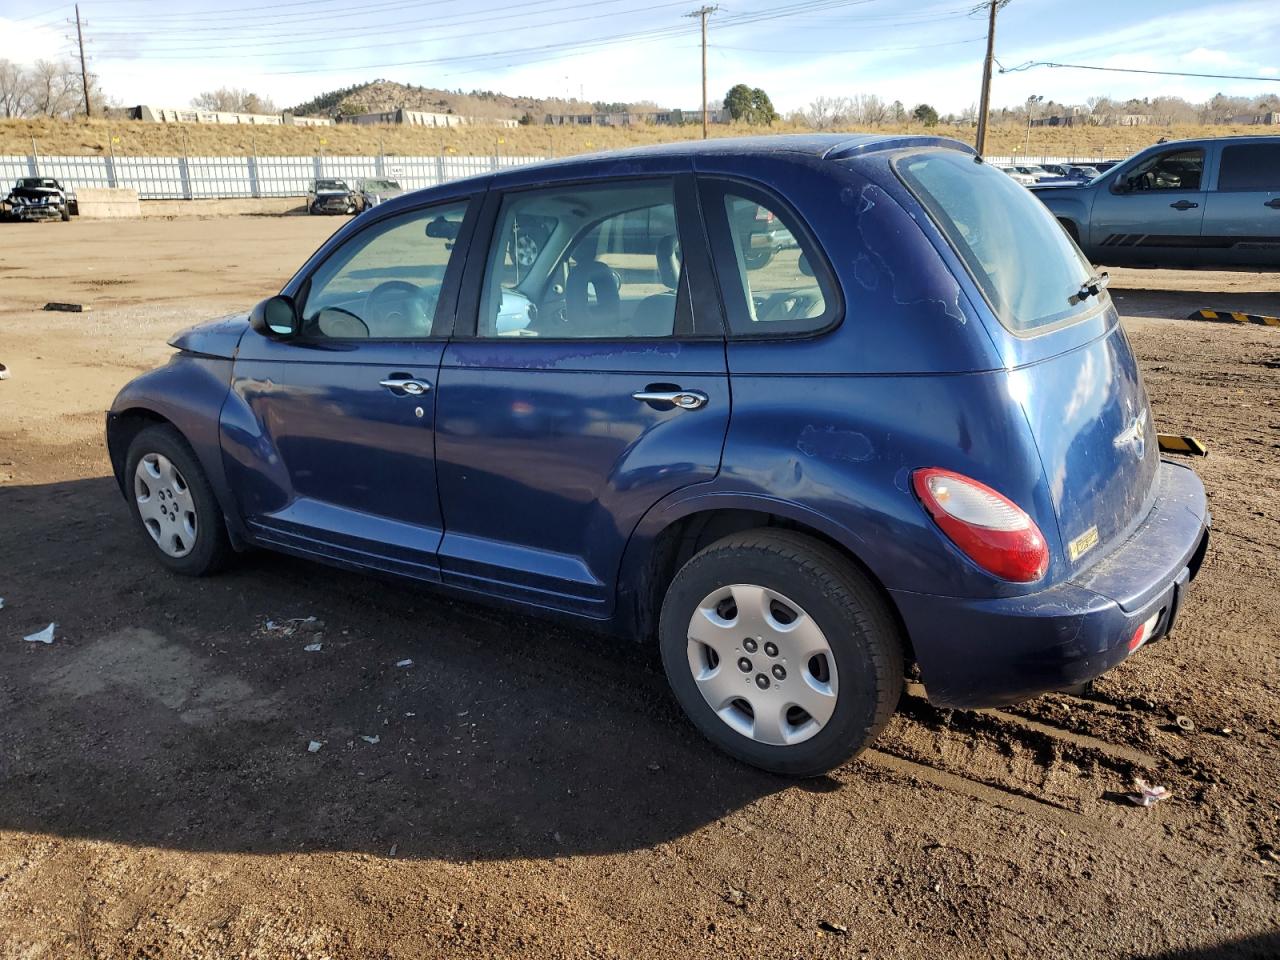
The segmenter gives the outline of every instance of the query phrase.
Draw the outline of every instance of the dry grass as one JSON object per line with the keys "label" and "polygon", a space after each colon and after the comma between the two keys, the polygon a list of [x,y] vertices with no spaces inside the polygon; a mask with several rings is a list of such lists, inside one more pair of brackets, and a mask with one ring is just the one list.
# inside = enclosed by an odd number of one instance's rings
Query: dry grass
{"label": "dry grass", "polygon": [[[319,152],[336,155],[431,155],[444,151],[467,155],[504,154],[526,156],[564,155],[628,146],[698,138],[700,127],[558,128],[536,126],[507,129],[480,126],[442,129],[413,127],[341,125],[321,128],[146,123],[138,121],[65,121],[39,120],[0,120],[0,155],[30,154],[34,137],[39,153],[46,155],[93,155],[176,156],[313,155]],[[1124,157],[1160,139],[1275,133],[1277,128],[1262,126],[1179,126],[1038,128],[1031,133],[1031,156],[1051,155]],[[994,156],[1021,152],[1027,135],[1024,126],[993,127],[986,152]],[[868,128],[878,132],[935,133],[973,142],[973,128],[936,127],[928,131],[916,123]],[[736,125],[712,126],[712,136],[805,132],[803,128],[780,124],[768,128]]]}

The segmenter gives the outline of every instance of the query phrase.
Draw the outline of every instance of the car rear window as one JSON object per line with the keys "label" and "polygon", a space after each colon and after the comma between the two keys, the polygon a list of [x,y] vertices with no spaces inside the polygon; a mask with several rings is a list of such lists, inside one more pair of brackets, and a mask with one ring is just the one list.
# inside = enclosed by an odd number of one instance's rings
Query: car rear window
{"label": "car rear window", "polygon": [[964,262],[1002,324],[1015,335],[1028,335],[1073,322],[1096,309],[1096,299],[1077,300],[1077,292],[1095,272],[1061,226],[1035,196],[1000,170],[957,150],[930,150],[902,155],[893,163],[897,173],[927,211]]}
{"label": "car rear window", "polygon": [[1265,143],[1224,147],[1222,154],[1221,170],[1219,175],[1218,190],[1232,192],[1244,191],[1255,192],[1271,192],[1280,191],[1280,144]]}

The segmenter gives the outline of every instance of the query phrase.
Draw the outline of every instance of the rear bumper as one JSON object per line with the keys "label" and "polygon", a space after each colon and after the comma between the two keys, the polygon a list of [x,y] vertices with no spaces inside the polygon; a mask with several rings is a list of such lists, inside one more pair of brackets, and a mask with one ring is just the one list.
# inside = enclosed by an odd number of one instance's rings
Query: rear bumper
{"label": "rear bumper", "polygon": [[891,591],[913,644],[930,701],[944,707],[970,708],[1001,705],[1087,682],[1129,657],[1129,642],[1138,628],[1154,616],[1157,620],[1147,642],[1161,638],[1172,629],[1188,585],[1198,571],[1208,546],[1210,518],[1201,481],[1191,469],[1162,461],[1157,479],[1157,496],[1149,515],[1132,535],[1109,555],[1068,581],[1034,594],[1010,598],[976,600]]}

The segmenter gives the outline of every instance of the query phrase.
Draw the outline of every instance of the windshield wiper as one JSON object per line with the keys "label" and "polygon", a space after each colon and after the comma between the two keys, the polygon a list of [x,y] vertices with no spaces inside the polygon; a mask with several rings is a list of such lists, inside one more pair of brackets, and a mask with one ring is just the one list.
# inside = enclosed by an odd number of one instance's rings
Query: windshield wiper
{"label": "windshield wiper", "polygon": [[1103,271],[1090,276],[1069,299],[1069,304],[1073,305],[1082,302],[1091,296],[1098,297],[1103,289],[1108,286],[1110,279],[1108,272]]}

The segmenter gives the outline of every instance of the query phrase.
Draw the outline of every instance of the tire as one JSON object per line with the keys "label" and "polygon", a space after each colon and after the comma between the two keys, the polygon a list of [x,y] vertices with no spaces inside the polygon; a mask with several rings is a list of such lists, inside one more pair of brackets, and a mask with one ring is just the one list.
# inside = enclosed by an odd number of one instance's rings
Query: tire
{"label": "tire", "polygon": [[138,530],[162,565],[173,572],[189,576],[207,576],[227,566],[233,554],[223,514],[205,474],[189,445],[177,430],[167,425],[156,425],[141,430],[129,446],[124,477],[128,503]]}
{"label": "tire", "polygon": [[[729,536],[705,548],[686,563],[674,577],[663,603],[659,628],[661,656],[673,692],[689,719],[713,744],[736,759],[774,773],[800,777],[819,776],[859,754],[878,736],[895,710],[903,685],[903,645],[895,622],[878,590],[836,550],[807,536],[786,530],[762,529]],[[758,634],[746,627],[750,612],[736,609],[736,600],[766,600],[755,608],[769,611]],[[829,652],[805,658],[819,637]],[[762,708],[758,726],[755,711],[743,709],[753,698]],[[722,701],[740,692],[742,696],[713,709],[712,700]],[[720,651],[700,642],[710,634]],[[799,700],[815,709],[811,715],[798,708]]]}
{"label": "tire", "polygon": [[69,210],[67,208],[63,208],[60,213],[61,218],[62,222],[69,222],[71,218]]}
{"label": "tire", "polygon": [[1073,221],[1059,217],[1058,221],[1068,235],[1078,246],[1080,241],[1079,233],[1078,229]]}
{"label": "tire", "polygon": [[753,271],[761,269],[771,263],[775,256],[775,250],[771,247],[760,250],[752,251],[745,253],[743,257],[746,268]]}

